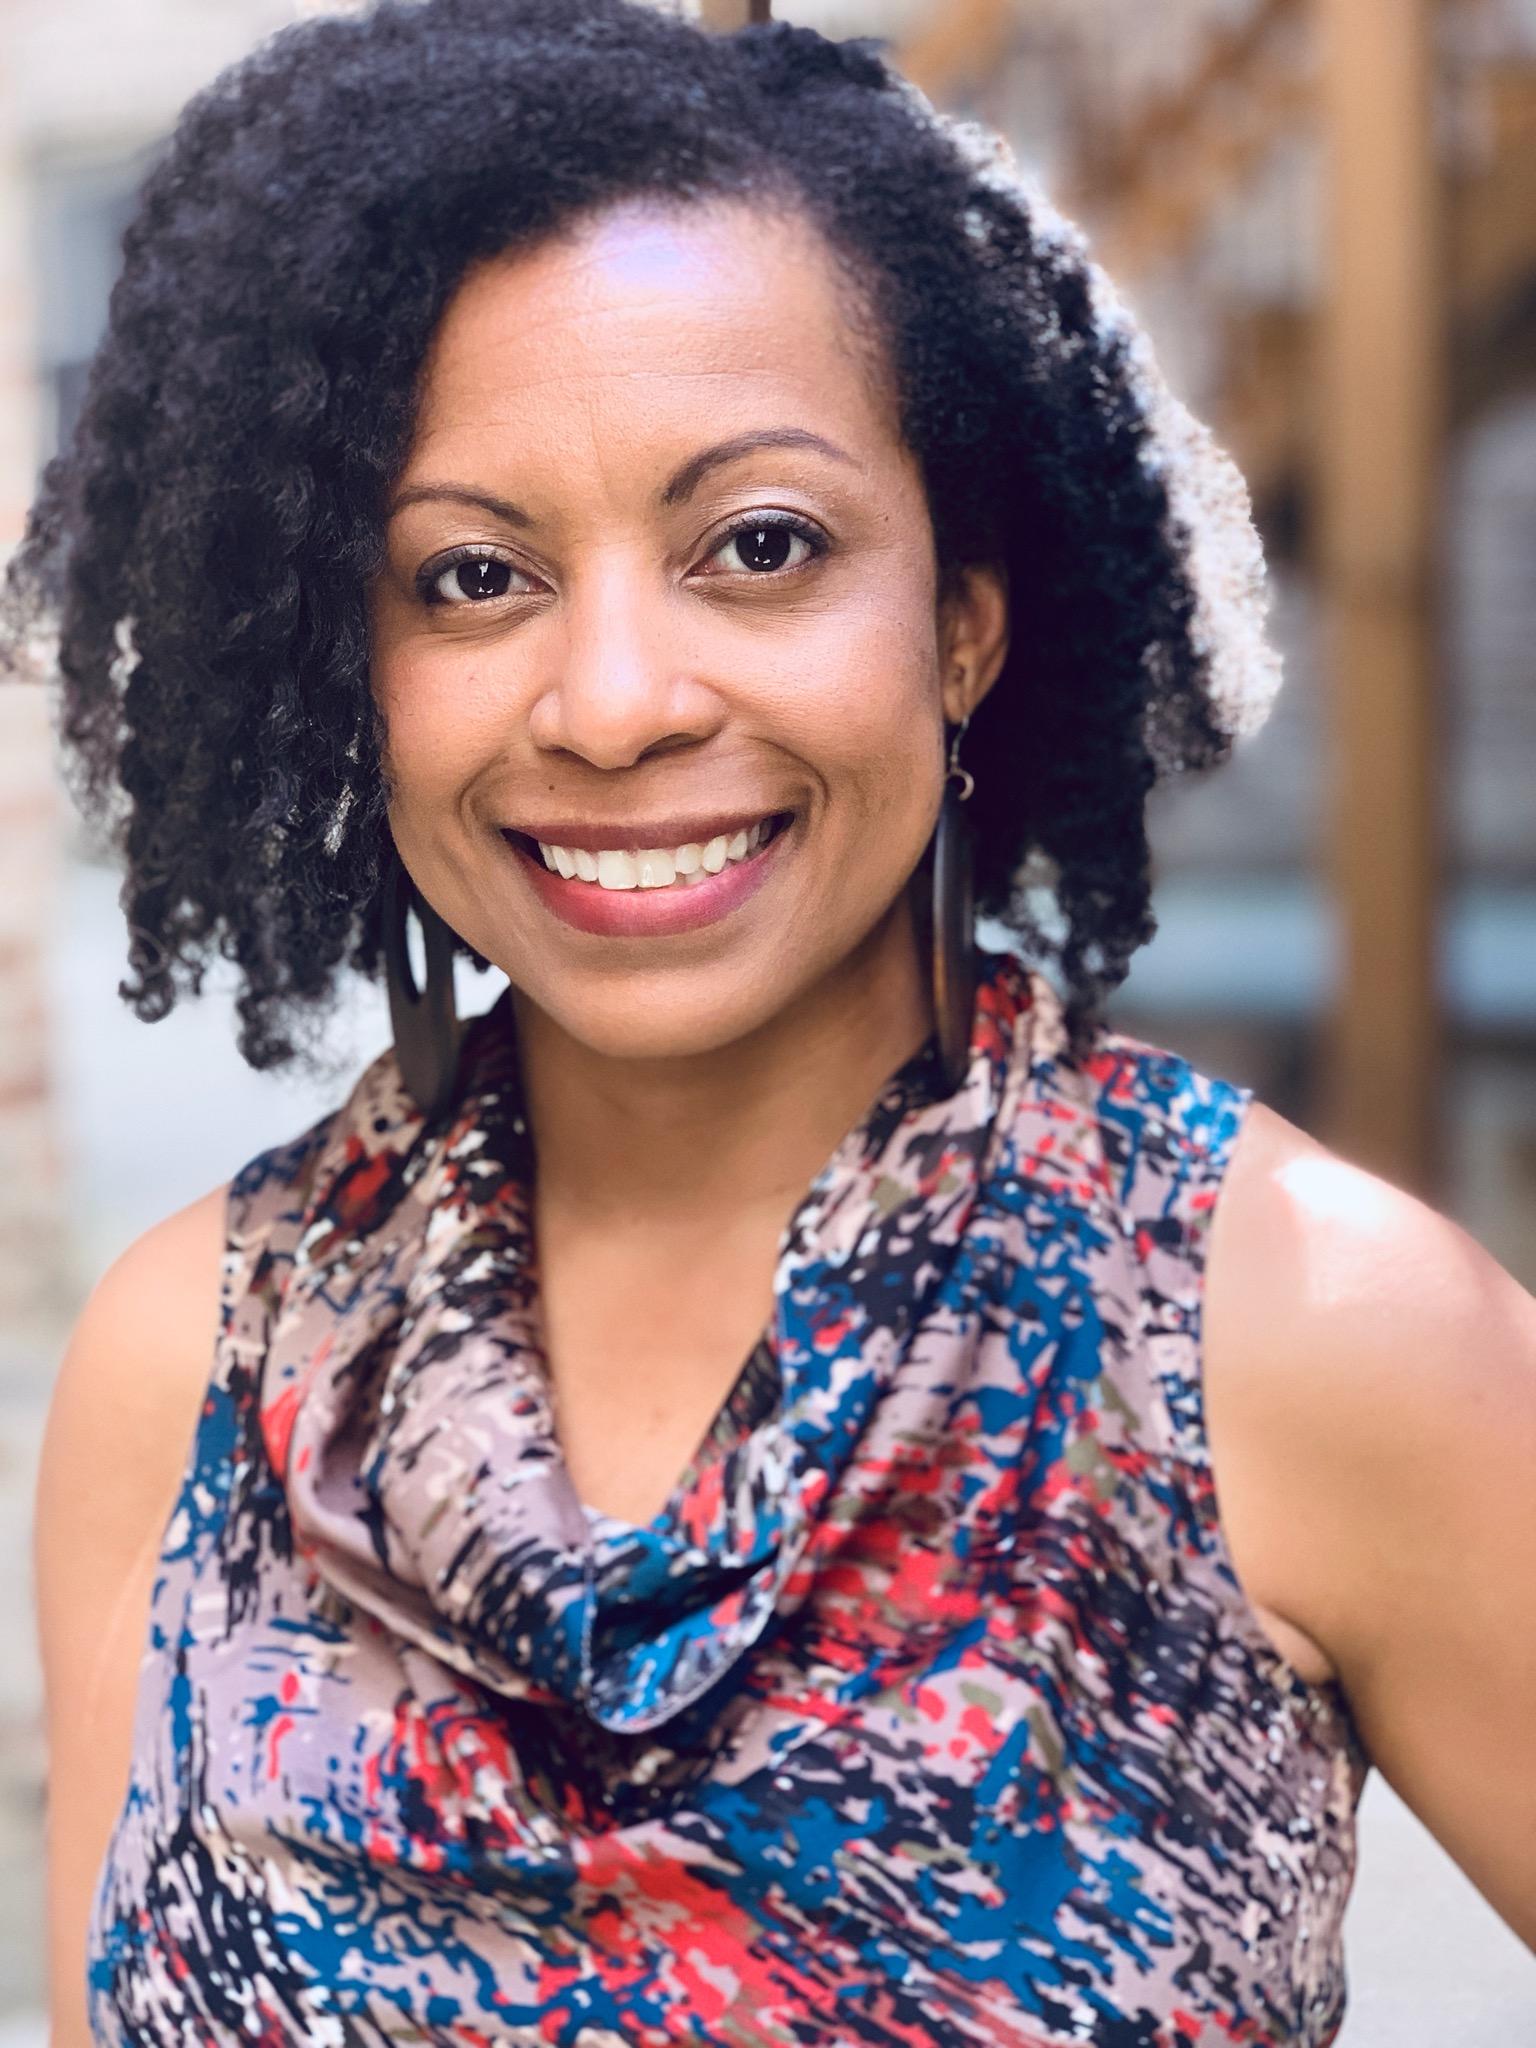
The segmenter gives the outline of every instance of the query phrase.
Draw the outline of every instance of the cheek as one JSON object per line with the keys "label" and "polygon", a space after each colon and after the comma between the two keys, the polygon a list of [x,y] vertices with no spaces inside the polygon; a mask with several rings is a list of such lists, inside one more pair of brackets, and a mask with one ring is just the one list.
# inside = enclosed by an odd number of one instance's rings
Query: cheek
{"label": "cheek", "polygon": [[371,669],[371,690],[386,727],[386,765],[397,786],[399,804],[407,805],[455,791],[506,743],[507,702],[505,688],[493,688],[472,656],[467,659],[463,651],[424,650],[398,646],[375,653]]}
{"label": "cheek", "polygon": [[840,787],[870,808],[905,813],[923,808],[938,768],[940,711],[931,622],[917,612],[890,612],[862,619],[828,648],[814,680],[797,707],[806,756],[819,765],[830,786]]}

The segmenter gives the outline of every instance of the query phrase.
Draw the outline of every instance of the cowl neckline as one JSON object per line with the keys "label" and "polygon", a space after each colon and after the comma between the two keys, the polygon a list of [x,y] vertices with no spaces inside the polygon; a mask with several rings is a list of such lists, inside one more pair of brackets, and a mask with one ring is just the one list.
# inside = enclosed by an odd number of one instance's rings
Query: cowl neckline
{"label": "cowl neckline", "polygon": [[[837,1501],[871,1417],[930,1318],[955,1319],[937,1300],[1027,1081],[1041,983],[1015,955],[980,953],[966,1078],[945,1096],[933,1035],[887,1079],[804,1192],[780,1238],[767,1339],[779,1370],[780,1397],[752,1428],[689,1466],[656,1518],[638,1527],[583,1507],[559,1447],[541,1341],[531,1208],[536,1160],[520,1085],[509,990],[467,1027],[453,1108],[427,1121],[404,1091],[392,1051],[371,1064],[332,1121],[308,1189],[292,1267],[275,1308],[262,1369],[261,1422],[299,1550],[335,1589],[390,1630],[507,1698],[577,1707],[609,1730],[634,1733],[666,1724],[723,1682],[765,1630],[801,1605],[814,1578],[813,1537]],[[952,1349],[958,1333],[946,1327],[934,1352]]]}

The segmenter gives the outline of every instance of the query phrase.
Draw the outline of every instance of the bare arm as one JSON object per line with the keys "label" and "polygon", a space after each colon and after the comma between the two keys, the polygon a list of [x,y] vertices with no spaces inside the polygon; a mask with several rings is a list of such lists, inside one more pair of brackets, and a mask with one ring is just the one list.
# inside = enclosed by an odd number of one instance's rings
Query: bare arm
{"label": "bare arm", "polygon": [[134,1704],[160,1548],[212,1369],[226,1197],[222,1186],[141,1236],[102,1276],[78,1319],[59,1371],[44,1433],[35,1499],[34,1552],[47,1727],[47,1902],[51,2048],[87,2048],[90,2037],[85,1992],[85,1931],[96,1879],[127,1788]]}
{"label": "bare arm", "polygon": [[1212,1227],[1205,1323],[1208,1418],[1232,1555],[1250,1592],[1316,1645],[1341,1682],[1373,1762],[1518,1935],[1536,1949],[1536,1301],[1462,1229],[1402,1190],[1340,1159],[1261,1105],[1253,1105]]}

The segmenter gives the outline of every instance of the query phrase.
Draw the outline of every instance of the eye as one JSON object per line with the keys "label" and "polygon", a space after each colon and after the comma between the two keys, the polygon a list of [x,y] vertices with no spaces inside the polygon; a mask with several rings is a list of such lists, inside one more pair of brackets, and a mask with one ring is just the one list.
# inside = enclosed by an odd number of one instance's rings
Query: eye
{"label": "eye", "polygon": [[467,546],[432,561],[422,569],[417,580],[421,601],[430,606],[463,608],[523,592],[511,591],[512,578],[523,574],[509,562],[484,549]]}
{"label": "eye", "polygon": [[[727,566],[762,580],[796,571],[827,551],[827,540],[812,523],[789,514],[755,515],[732,526],[708,558],[713,561],[730,549],[737,550],[737,562]],[[793,558],[797,541],[805,552],[797,559]]]}

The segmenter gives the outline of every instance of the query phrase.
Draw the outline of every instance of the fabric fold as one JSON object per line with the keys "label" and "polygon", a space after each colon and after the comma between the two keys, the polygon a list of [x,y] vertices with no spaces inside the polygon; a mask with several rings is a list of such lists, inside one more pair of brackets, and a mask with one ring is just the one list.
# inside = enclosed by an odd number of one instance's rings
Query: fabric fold
{"label": "fabric fold", "polygon": [[683,1482],[645,1528],[589,1515],[576,1495],[558,1443],[541,1343],[532,1202],[536,1161],[522,1098],[508,994],[469,1026],[459,1099],[449,1121],[427,1125],[402,1093],[390,1056],[374,1063],[339,1114],[314,1178],[293,1271],[273,1325],[261,1390],[268,1444],[286,1489],[297,1544],[345,1596],[502,1695],[568,1701],[614,1732],[658,1728],[722,1683],[769,1627],[793,1613],[807,1576],[796,1571],[868,1423],[919,1333],[984,1186],[1002,1104],[1027,1070],[1032,984],[1013,955],[982,955],[967,1077],[953,1095],[940,1094],[933,1037],[895,1071],[807,1188],[781,1235],[768,1340],[782,1383],[773,1412]]}
{"label": "fabric fold", "polygon": [[1364,1763],[1343,1698],[1289,1668],[1245,1596],[1224,1539],[1204,1423],[1200,1310],[1210,1224],[1250,1095],[1162,1049],[1108,1031],[1074,1061],[1054,989],[1010,955],[983,959],[965,1084],[940,1096],[932,1043],[890,1078],[810,1183],[782,1235],[769,1325],[659,1516],[641,1529],[581,1504],[552,1423],[531,1218],[537,1185],[505,1007],[473,1022],[459,1108],[424,1124],[384,1055],[333,1114],[254,1160],[230,1184],[219,1349],[156,1576],[128,1792],[93,1905],[90,1940],[94,2030],[107,2041],[504,2041],[768,2040],[1156,2047],[1332,2041],[1343,2006],[1342,1919]]}

